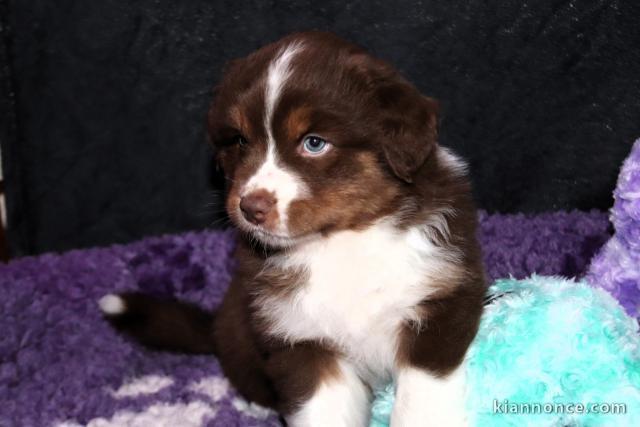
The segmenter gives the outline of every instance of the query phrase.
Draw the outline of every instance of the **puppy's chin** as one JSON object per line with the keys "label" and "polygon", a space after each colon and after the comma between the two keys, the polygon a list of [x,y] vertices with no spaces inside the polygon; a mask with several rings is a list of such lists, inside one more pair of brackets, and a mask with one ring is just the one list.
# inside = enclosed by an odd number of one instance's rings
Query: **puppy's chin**
{"label": "puppy's chin", "polygon": [[302,243],[304,243],[316,238],[320,235],[316,233],[304,234],[306,235],[293,236],[287,233],[278,233],[267,230],[259,226],[254,225],[241,218],[235,221],[237,228],[248,236],[251,240],[256,241],[266,247],[277,249],[285,249],[295,247]]}
{"label": "puppy's chin", "polygon": [[307,240],[306,236],[299,237],[293,237],[273,234],[263,230],[258,229],[251,232],[250,233],[253,237],[264,245],[268,247],[282,249],[295,247],[303,241]]}

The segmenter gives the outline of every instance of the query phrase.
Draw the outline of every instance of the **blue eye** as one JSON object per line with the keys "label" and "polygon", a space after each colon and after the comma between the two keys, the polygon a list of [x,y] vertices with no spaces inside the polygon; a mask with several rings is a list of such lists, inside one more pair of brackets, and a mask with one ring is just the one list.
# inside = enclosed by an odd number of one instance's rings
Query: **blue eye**
{"label": "blue eye", "polygon": [[317,136],[310,135],[312,136],[306,136],[303,141],[303,147],[306,152],[310,154],[315,155],[323,153],[327,149],[329,145],[326,140]]}

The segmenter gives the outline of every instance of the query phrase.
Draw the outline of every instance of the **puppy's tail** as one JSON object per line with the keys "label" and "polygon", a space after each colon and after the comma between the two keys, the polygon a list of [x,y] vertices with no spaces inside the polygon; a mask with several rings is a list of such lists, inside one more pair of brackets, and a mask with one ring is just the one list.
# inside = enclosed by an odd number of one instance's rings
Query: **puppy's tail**
{"label": "puppy's tail", "polygon": [[98,303],[103,315],[115,329],[133,338],[142,344],[151,348],[185,353],[206,354],[215,353],[215,346],[213,336],[213,315],[192,304],[170,300],[163,300],[139,293],[124,293],[117,295],[110,294],[101,298]]}

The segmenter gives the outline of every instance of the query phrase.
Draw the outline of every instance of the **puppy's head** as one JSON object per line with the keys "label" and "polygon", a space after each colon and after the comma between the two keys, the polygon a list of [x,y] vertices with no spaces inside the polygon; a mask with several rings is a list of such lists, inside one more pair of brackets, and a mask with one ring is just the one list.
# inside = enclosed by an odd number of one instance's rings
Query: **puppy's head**
{"label": "puppy's head", "polygon": [[437,102],[423,96],[390,66],[331,34],[312,32],[292,35],[231,63],[218,89],[208,116],[210,137],[216,148],[217,159],[224,171],[228,184],[226,206],[231,219],[240,228],[269,246],[290,246],[300,241],[340,230],[361,228],[381,217],[398,211],[411,191],[412,182],[436,145]]}

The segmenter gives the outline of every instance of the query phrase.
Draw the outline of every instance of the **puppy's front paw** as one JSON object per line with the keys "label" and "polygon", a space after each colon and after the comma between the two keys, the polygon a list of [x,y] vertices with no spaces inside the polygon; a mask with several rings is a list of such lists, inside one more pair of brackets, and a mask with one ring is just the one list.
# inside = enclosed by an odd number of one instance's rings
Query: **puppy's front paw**
{"label": "puppy's front paw", "polygon": [[465,408],[463,368],[459,368],[448,376],[443,378],[436,377],[427,371],[415,368],[404,368],[398,376],[396,396],[391,419],[391,427],[468,427],[468,418]]}

